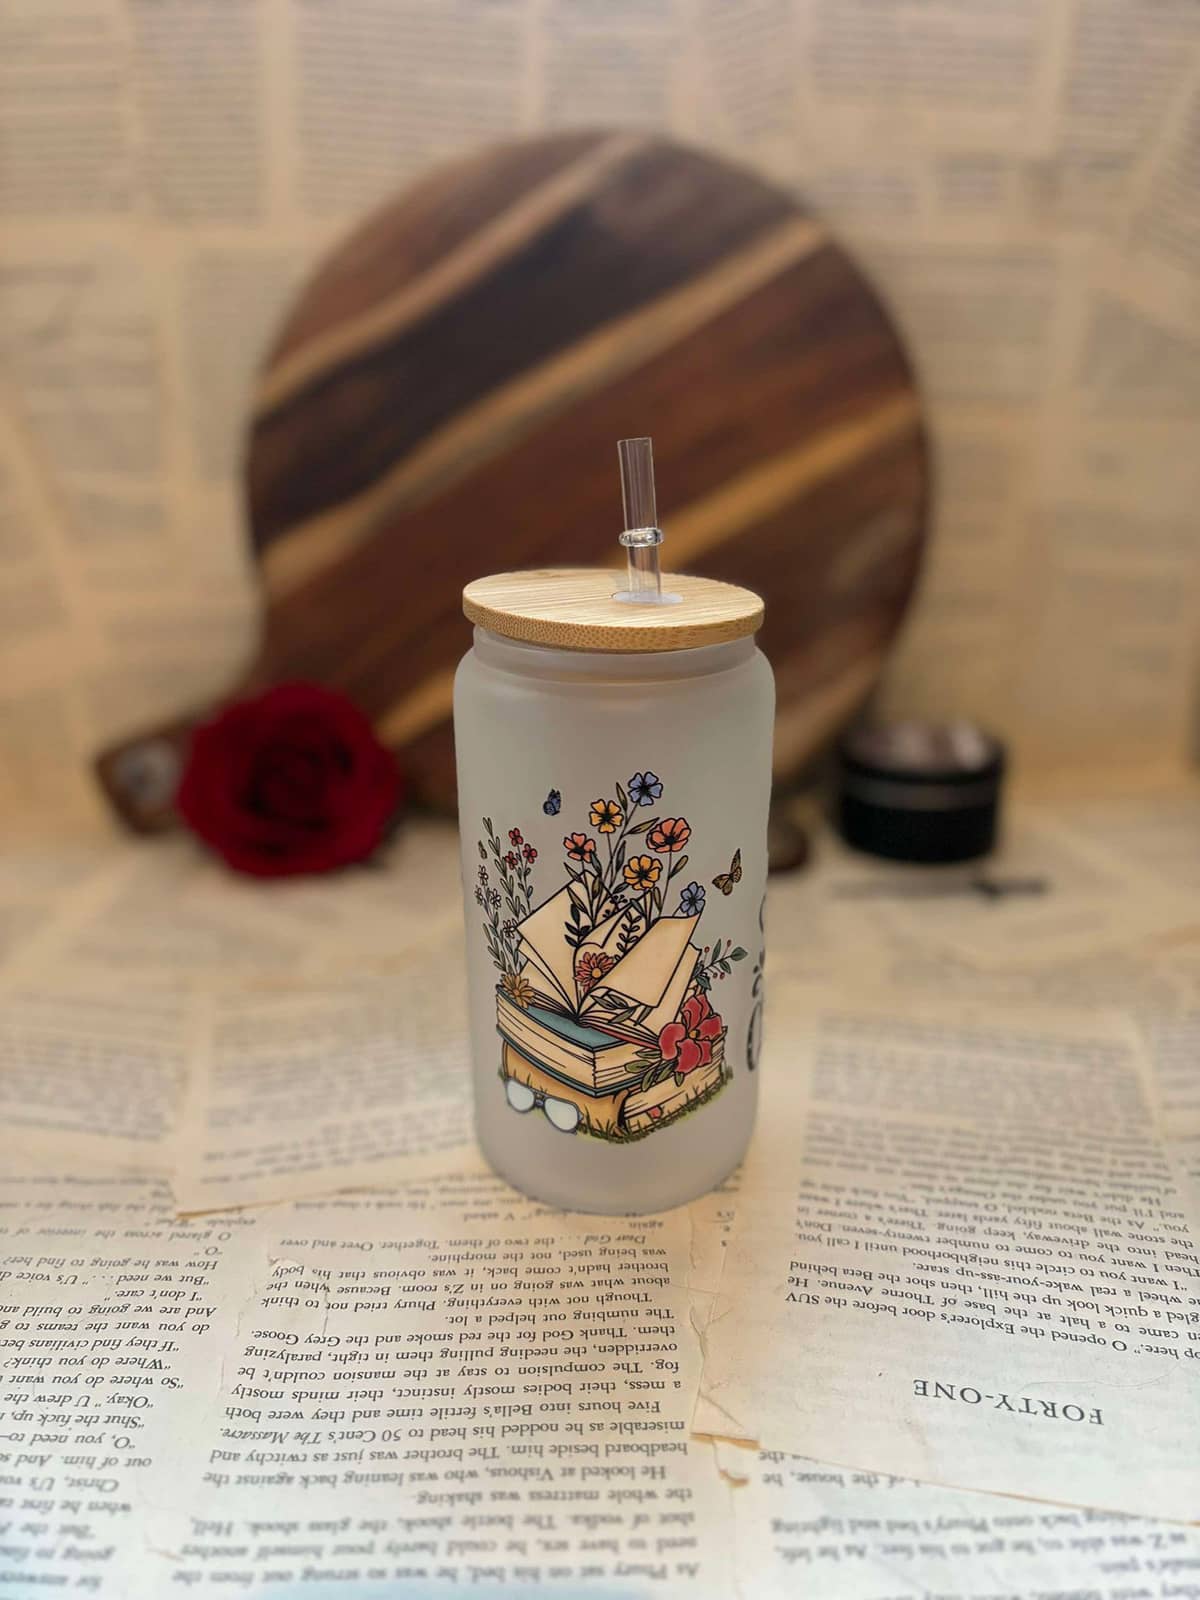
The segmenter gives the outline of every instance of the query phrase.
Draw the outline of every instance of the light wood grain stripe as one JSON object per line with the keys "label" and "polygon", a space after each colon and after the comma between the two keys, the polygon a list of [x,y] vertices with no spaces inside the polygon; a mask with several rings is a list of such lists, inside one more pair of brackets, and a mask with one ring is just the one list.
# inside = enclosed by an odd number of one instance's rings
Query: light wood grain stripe
{"label": "light wood grain stripe", "polygon": [[830,428],[797,446],[741,473],[718,492],[672,513],[666,527],[667,536],[661,552],[665,567],[679,570],[705,551],[762,522],[786,505],[794,504],[836,474],[845,470],[894,440],[919,427],[919,407],[915,395],[903,394],[882,403],[876,409],[834,428]]}
{"label": "light wood grain stripe", "polygon": [[395,336],[491,272],[601,186],[612,173],[649,145],[649,138],[630,135],[613,138],[535,188],[417,278],[357,316],[316,335],[262,375],[253,408],[259,418],[286,402],[309,382],[376,345]]}
{"label": "light wood grain stripe", "polygon": [[[919,426],[919,409],[915,395],[903,395],[884,403],[867,416],[828,430],[796,449],[776,456],[736,478],[725,488],[673,513],[666,520],[666,539],[662,548],[668,570],[676,570],[719,543],[735,538],[820,486],[824,481]],[[780,761],[791,758],[810,736],[830,725],[853,703],[879,668],[874,656],[837,683],[791,711],[791,719],[780,738]],[[380,719],[379,730],[385,742],[401,744],[447,720],[451,713],[454,672],[450,670],[425,681]]]}
{"label": "light wood grain stripe", "polygon": [[267,590],[276,597],[297,588],[368,537],[382,516],[429,498],[528,436],[551,415],[638,368],[827,243],[826,230],[808,219],[798,219],[768,232],[696,280],[610,322],[547,361],[494,390],[437,431],[367,489],[332,510],[300,524],[275,540],[262,555]]}
{"label": "light wood grain stripe", "polygon": [[453,688],[456,668],[447,668],[432,674],[375,723],[377,734],[385,744],[397,746],[407,744],[429,729],[449,720],[452,712]]}

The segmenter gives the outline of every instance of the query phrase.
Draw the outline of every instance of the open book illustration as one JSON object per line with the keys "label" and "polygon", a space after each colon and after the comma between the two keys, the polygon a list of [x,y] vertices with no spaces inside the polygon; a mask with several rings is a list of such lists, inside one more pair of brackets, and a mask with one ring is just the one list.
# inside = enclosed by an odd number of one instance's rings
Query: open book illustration
{"label": "open book illustration", "polygon": [[706,889],[695,879],[676,887],[687,865],[691,828],[686,818],[657,815],[664,785],[655,773],[645,770],[614,786],[614,796],[590,802],[587,831],[564,835],[565,882],[535,906],[533,872],[540,853],[516,826],[508,830],[507,847],[487,817],[475,898],[483,913],[483,933],[497,971],[497,1027],[503,1041],[501,1073],[510,1106],[519,1113],[541,1108],[555,1128],[615,1140],[638,1138],[714,1097],[728,1079],[725,1024],[710,1001],[714,981],[723,981],[747,952],[727,941],[701,947],[695,937],[705,907]]}

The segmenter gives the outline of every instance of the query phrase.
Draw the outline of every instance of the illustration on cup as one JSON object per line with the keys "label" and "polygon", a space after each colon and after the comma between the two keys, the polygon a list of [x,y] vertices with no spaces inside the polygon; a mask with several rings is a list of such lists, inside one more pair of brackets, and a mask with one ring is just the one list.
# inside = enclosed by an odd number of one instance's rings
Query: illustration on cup
{"label": "illustration on cup", "polygon": [[[647,769],[590,803],[585,827],[565,833],[562,885],[535,905],[534,872],[540,854],[516,825],[503,837],[485,817],[475,895],[489,954],[500,976],[496,989],[497,1028],[501,1038],[500,1074],[509,1106],[517,1113],[542,1112],[555,1129],[623,1143],[640,1138],[708,1104],[730,1080],[725,1023],[711,1001],[714,985],[725,980],[748,953],[724,938],[700,947],[695,938],[708,898],[701,882],[685,877],[692,829],[686,817],[663,815],[664,783]],[[713,882],[723,896],[730,895],[741,876],[740,849]],[[542,811],[558,815],[560,792],[552,788]]]}

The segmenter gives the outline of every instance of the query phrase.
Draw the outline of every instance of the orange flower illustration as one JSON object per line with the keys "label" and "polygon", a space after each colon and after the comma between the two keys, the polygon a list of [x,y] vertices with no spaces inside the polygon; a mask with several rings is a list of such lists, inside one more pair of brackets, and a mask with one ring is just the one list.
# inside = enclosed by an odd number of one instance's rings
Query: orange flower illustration
{"label": "orange flower illustration", "polygon": [[564,837],[563,844],[569,858],[582,863],[588,861],[594,856],[596,848],[595,841],[582,833],[573,833]]}
{"label": "orange flower illustration", "polygon": [[615,801],[607,799],[598,799],[592,802],[589,815],[589,821],[599,832],[607,834],[615,832],[624,821],[624,814]]}
{"label": "orange flower illustration", "polygon": [[582,992],[587,993],[615,966],[614,960],[608,953],[598,949],[585,949],[581,950],[575,965],[575,978]]}
{"label": "orange flower illustration", "polygon": [[528,980],[516,974],[507,972],[503,975],[502,982],[503,988],[515,1004],[522,1009],[528,1009],[534,998],[534,992]]}
{"label": "orange flower illustration", "polygon": [[683,849],[690,837],[691,832],[690,825],[685,818],[664,818],[647,834],[647,844],[658,853],[677,853]]}
{"label": "orange flower illustration", "polygon": [[661,873],[661,864],[649,856],[634,856],[625,866],[623,873],[626,883],[636,890],[645,890],[656,883]]}

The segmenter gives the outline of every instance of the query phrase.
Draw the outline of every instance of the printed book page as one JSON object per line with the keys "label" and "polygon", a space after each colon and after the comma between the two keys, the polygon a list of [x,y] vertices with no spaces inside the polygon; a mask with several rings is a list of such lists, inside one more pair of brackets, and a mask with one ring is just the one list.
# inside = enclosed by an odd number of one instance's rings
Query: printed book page
{"label": "printed book page", "polygon": [[[394,1194],[302,1203],[271,1219],[273,1273],[243,1324],[241,1348],[226,1367],[219,1403],[223,1422],[196,1441],[195,1499],[178,1537],[192,1533],[179,1566],[199,1588],[215,1587],[231,1561],[193,1530],[227,1522],[230,1541],[248,1547],[239,1567],[254,1562],[253,1524],[269,1518],[292,1524],[271,1565],[340,1571],[344,1584],[382,1577],[459,1590],[486,1582],[512,1594],[526,1588],[625,1587],[670,1594],[702,1579],[720,1591],[723,1559],[714,1515],[722,1491],[704,1456],[687,1438],[687,1399],[700,1349],[686,1317],[686,1223],[682,1214],[617,1222],[546,1212],[485,1175],[403,1187]],[[334,1559],[344,1518],[355,1530],[354,1543]]]}
{"label": "printed book page", "polygon": [[106,829],[47,828],[32,832],[23,828],[9,837],[7,846],[0,855],[0,974],[13,969],[20,958],[57,917],[61,917],[78,897],[85,896],[91,883],[110,868],[117,842]]}
{"label": "printed book page", "polygon": [[1188,894],[1142,872],[1113,853],[1081,846],[1064,812],[1051,819],[1018,805],[1006,808],[998,849],[983,861],[933,867],[881,861],[856,853],[830,837],[825,846],[820,885],[824,899],[856,907],[881,926],[894,947],[939,950],[982,966],[1019,966],[1076,958],[1117,945],[1131,947],[1189,924],[1196,915]]}
{"label": "printed book page", "polygon": [[829,1600],[992,1600],[999,1596],[1085,1596],[1108,1600],[1137,1593],[1160,1600],[1190,1591],[1200,1573],[1200,1531],[1178,1524],[944,1488],[880,1472],[846,1469],[776,1451],[748,1452],[723,1444],[715,1446],[716,1462],[735,1484],[730,1499],[743,1593],[757,1600],[791,1600],[806,1593]]}
{"label": "printed book page", "polygon": [[686,1214],[618,1222],[546,1212],[489,1175],[460,1175],[402,1184],[386,1195],[358,1195],[177,1223],[162,1190],[107,1181],[8,1181],[2,1189],[6,1386],[0,1460],[32,1500],[36,1518],[5,1530],[5,1558],[20,1600],[86,1570],[97,1591],[125,1598],[160,1594],[169,1582],[212,1593],[281,1583],[311,1593],[425,1593],[487,1583],[508,1594],[533,1584],[631,1594],[728,1593],[730,1550],[717,1517],[729,1493],[687,1427],[700,1347],[687,1315]]}
{"label": "printed book page", "polygon": [[[408,959],[412,951],[461,933],[462,903],[456,830],[447,822],[413,817],[371,863],[315,878],[263,882],[237,876],[188,837],[135,842],[113,835],[98,849],[94,869],[71,893],[37,894],[39,909],[15,905],[9,969],[32,978],[69,973],[83,981],[104,982],[136,968],[141,986],[205,987],[306,973],[318,978],[332,972],[387,971]],[[0,881],[0,917],[4,911],[6,883],[30,876],[10,867]],[[49,848],[30,858],[30,875]],[[73,856],[68,845],[63,869]]]}
{"label": "printed book page", "polygon": [[0,1168],[17,1155],[49,1172],[66,1173],[80,1168],[169,1173],[174,1164],[173,1134],[185,1084],[189,1047],[197,1019],[195,1003],[189,996],[147,988],[130,994],[94,983],[55,986],[10,980],[0,983]]}
{"label": "printed book page", "polygon": [[887,997],[876,1004],[826,1002],[767,1055],[757,1141],[743,1169],[734,1232],[712,1321],[695,1427],[699,1432],[925,1481],[1189,1521],[1198,1516],[1194,1450],[1200,1395],[1194,1372],[1200,1262],[1183,1199],[1154,1126],[1145,1059],[1131,1024],[1102,1014],[1076,1022],[1059,1013],[918,1006]]}
{"label": "printed book page", "polygon": [[272,918],[245,883],[238,884],[188,837],[140,842],[115,841],[108,866],[57,911],[16,953],[10,964],[13,974],[34,980],[68,974],[85,982],[108,985],[136,971],[138,987],[183,989],[269,973],[285,975],[312,965],[313,932]]}
{"label": "printed book page", "polygon": [[18,1177],[7,1171],[0,1183],[0,1336],[4,1379],[0,1394],[0,1459],[7,1503],[0,1533],[0,1592],[16,1600],[72,1587],[122,1600],[155,1592],[148,1568],[167,1583],[147,1545],[147,1503],[155,1484],[178,1487],[183,1442],[213,1425],[222,1364],[236,1342],[241,1313],[270,1268],[258,1245],[259,1219],[247,1215],[180,1221],[162,1180],[73,1175]]}
{"label": "printed book page", "polygon": [[546,1212],[484,1175],[405,1183],[391,1192],[179,1221],[161,1183],[110,1178],[6,1179],[0,1187],[0,1330],[6,1366],[0,1406],[0,1468],[26,1510],[0,1533],[7,1596],[22,1600],[86,1576],[88,1591],[125,1600],[160,1594],[184,1571],[193,1590],[331,1595],[460,1593],[472,1586],[514,1596],[534,1585],[599,1595],[794,1596],[797,1583],[838,1600],[924,1600],[932,1583],[954,1600],[1088,1586],[1109,1600],[1132,1571],[1158,1597],[1200,1572],[1200,1533],[1176,1525],[974,1494],[691,1438],[686,1428],[701,1346],[686,1317],[687,1235],[681,1216],[614,1224]]}
{"label": "printed book page", "polygon": [[[1119,862],[1141,881],[1194,897],[1200,889],[1200,786],[1193,777],[1188,783],[1126,800],[1093,795],[1076,799],[1069,809],[1069,826],[1078,847]],[[1200,918],[1196,934],[1200,938]]]}
{"label": "printed book page", "polygon": [[393,976],[369,976],[295,986],[239,986],[209,996],[191,1065],[187,1106],[173,1183],[178,1206],[188,1212],[298,1198],[339,1189],[386,1184],[415,1175],[478,1163],[471,1123],[471,1078],[461,938],[424,950]]}

